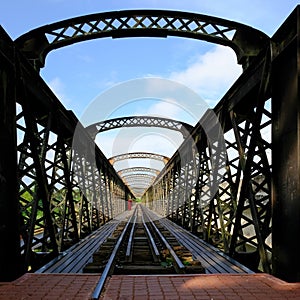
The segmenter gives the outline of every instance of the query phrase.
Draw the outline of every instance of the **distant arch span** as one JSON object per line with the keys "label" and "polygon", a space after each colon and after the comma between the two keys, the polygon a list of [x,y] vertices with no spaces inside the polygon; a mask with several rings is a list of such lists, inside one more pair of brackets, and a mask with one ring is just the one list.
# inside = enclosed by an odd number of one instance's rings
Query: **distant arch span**
{"label": "distant arch span", "polygon": [[123,160],[132,159],[151,159],[160,161],[164,163],[165,165],[170,159],[170,158],[166,156],[154,153],[144,152],[133,152],[131,153],[126,153],[111,157],[110,159],[109,157],[109,162],[113,165],[115,162]]}
{"label": "distant arch span", "polygon": [[128,174],[135,174],[139,173],[146,174],[153,174],[158,175],[160,172],[160,170],[152,168],[142,167],[131,167],[133,168],[129,168],[123,169],[118,171],[118,174],[121,176]]}

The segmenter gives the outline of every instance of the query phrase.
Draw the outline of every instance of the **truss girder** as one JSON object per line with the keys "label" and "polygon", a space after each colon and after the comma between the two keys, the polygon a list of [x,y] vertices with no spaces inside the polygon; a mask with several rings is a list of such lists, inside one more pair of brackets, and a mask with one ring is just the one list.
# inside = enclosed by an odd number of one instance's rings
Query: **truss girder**
{"label": "truss girder", "polygon": [[[7,59],[7,55],[3,55],[8,49],[12,49],[14,53],[12,63],[14,67],[8,64],[0,64],[7,76],[1,73],[1,79],[15,84],[9,88],[16,97],[10,97],[17,115],[9,114],[14,119],[12,138],[16,137],[15,155],[17,163],[17,171],[14,177],[17,181],[15,203],[17,209],[15,225],[17,228],[16,233],[20,247],[16,247],[18,254],[15,258],[19,265],[19,272],[27,272],[30,268],[34,271],[47,261],[77,242],[83,237],[99,227],[104,223],[126,209],[126,203],[127,197],[135,198],[128,188],[122,181],[104,155],[79,123],[74,114],[65,109],[31,65],[18,51],[12,41],[1,38],[0,53],[0,60]],[[85,151],[72,147],[72,139],[77,125]],[[95,161],[90,160],[88,153],[95,150]],[[48,253],[43,259],[39,257],[38,252]],[[11,260],[8,264],[13,265]]]}
{"label": "truss girder", "polygon": [[140,36],[161,37],[174,36],[185,37],[207,41],[231,47],[236,52],[239,63],[246,65],[248,58],[257,55],[269,40],[265,34],[258,30],[243,24],[219,18],[199,14],[176,11],[152,10],[127,10],[123,11],[117,11],[95,14],[70,19],[37,28],[19,37],[16,42],[29,59],[35,60],[39,67],[43,66],[47,54],[52,50],[82,41],[87,40],[106,37],[120,38],[121,37],[136,37]]}
{"label": "truss girder", "polygon": [[[223,131],[225,145],[224,151],[220,152],[217,143],[209,143],[206,133],[200,125],[193,130],[192,135],[197,147],[197,152],[193,151],[189,141],[185,141],[164,168],[155,181],[144,194],[143,198],[151,208],[198,235],[207,241],[253,269],[267,272],[271,272],[271,174],[271,161],[270,157],[271,147],[271,99],[268,102],[270,65],[270,50],[267,50],[265,56],[256,64],[249,67],[220,102],[213,110],[218,119]],[[214,169],[212,167],[217,156],[223,167]],[[198,123],[201,124],[211,117],[209,110]],[[215,185],[217,181],[217,190]]]}
{"label": "truss girder", "polygon": [[105,120],[94,124],[90,125],[86,128],[89,133],[94,140],[96,136],[99,133],[114,129],[120,128],[135,127],[155,127],[164,128],[180,132],[184,137],[188,136],[194,127],[186,123],[171,119],[164,118],[152,116],[128,116],[130,117],[125,117]]}

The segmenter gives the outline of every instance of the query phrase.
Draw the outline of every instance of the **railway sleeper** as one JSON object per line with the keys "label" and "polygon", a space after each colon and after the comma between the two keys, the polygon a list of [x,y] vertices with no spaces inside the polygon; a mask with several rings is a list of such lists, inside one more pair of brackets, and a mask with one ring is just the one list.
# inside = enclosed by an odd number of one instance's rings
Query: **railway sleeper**
{"label": "railway sleeper", "polygon": [[82,272],[85,273],[101,273],[104,269],[109,259],[111,253],[126,223],[127,222],[121,222],[112,234],[112,236],[107,238],[106,240],[97,251],[93,253],[93,261],[89,263],[83,268]]}
{"label": "railway sleeper", "polygon": [[[126,250],[129,238],[129,233],[126,233],[118,254],[114,262],[114,267],[113,274],[133,274],[137,275],[158,274],[174,274],[179,272],[182,273],[205,273],[205,270],[200,262],[194,259],[191,252],[189,250],[179,243],[172,233],[165,228],[160,222],[155,221],[156,225],[180,260],[184,266],[184,270],[178,270],[176,263],[171,255],[169,250],[165,248],[155,232],[155,230],[152,230],[155,237],[155,243],[159,251],[159,257],[156,256],[153,249],[150,245],[146,230],[141,222],[135,223],[135,227],[131,253],[130,258],[126,257]],[[126,224],[126,222],[121,222],[121,223],[107,240],[93,255],[93,262],[87,264],[82,271],[85,273],[102,273],[106,265],[118,239]],[[150,230],[151,225],[147,223]]]}

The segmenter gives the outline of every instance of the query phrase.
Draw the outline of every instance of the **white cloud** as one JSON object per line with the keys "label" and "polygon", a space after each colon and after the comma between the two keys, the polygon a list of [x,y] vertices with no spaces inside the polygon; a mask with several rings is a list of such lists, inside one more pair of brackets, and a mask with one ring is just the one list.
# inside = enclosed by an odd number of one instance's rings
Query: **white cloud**
{"label": "white cloud", "polygon": [[218,101],[242,72],[242,68],[237,64],[237,60],[233,50],[227,47],[217,45],[210,51],[196,57],[190,65],[188,65],[186,69],[176,72],[170,73],[170,79],[184,84],[192,89],[205,99]]}
{"label": "white cloud", "polygon": [[172,101],[168,102],[161,100],[160,101],[147,108],[143,109],[138,109],[135,114],[138,114],[148,116],[159,116],[164,118],[177,119],[180,115],[182,109]]}
{"label": "white cloud", "polygon": [[96,138],[96,142],[99,147],[108,158],[122,153],[133,152],[148,152],[161,153],[169,157],[173,155],[173,154],[183,141],[182,136],[179,132],[174,131],[166,129],[156,128],[146,128],[142,127],[140,128],[127,128],[117,129],[99,134],[98,134]]}
{"label": "white cloud", "polygon": [[67,106],[71,103],[71,99],[66,96],[65,90],[65,86],[59,77],[56,77],[49,82],[48,83],[49,86],[53,92],[62,103],[66,106]]}

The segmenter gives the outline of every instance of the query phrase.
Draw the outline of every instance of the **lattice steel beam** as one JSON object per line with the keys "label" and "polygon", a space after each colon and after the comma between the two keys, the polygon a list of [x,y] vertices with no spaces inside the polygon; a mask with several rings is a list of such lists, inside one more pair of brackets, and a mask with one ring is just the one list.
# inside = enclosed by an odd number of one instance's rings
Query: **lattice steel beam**
{"label": "lattice steel beam", "polygon": [[[0,150],[2,154],[0,184],[1,196],[0,205],[4,207],[1,211],[2,242],[0,249],[0,267],[3,271],[0,276],[4,280],[13,280],[17,276],[29,270],[34,271],[47,261],[76,242],[81,238],[108,220],[126,209],[125,204],[126,199],[134,196],[122,180],[72,112],[66,110],[25,57],[21,55],[13,42],[5,37],[0,26],[0,60],[1,64],[0,77],[0,105],[1,109],[0,140],[7,146]],[[80,138],[76,149],[72,147],[72,140],[75,130],[79,132]],[[38,252],[47,253],[41,261]],[[11,196],[7,196],[7,186],[11,189]],[[94,160],[90,160],[90,153],[94,153]],[[112,202],[119,204],[112,207]],[[34,111],[29,107],[35,107]]]}
{"label": "lattice steel beam", "polygon": [[[271,166],[267,154],[271,146],[264,131],[271,126],[271,120],[270,103],[265,102],[269,96],[270,87],[268,77],[270,73],[269,59],[270,49],[267,49],[264,57],[247,69],[220,102],[216,106],[213,111],[222,127],[221,134],[225,136],[226,147],[221,158],[215,143],[208,144],[207,134],[200,125],[211,119],[208,110],[193,131],[192,136],[197,145],[198,153],[193,153],[187,140],[180,147],[180,151],[176,152],[151,186],[145,192],[143,198],[151,208],[167,216],[175,222],[196,233],[206,240],[239,260],[253,270],[259,269],[265,272],[270,272],[270,261],[271,249],[269,240],[271,231]],[[224,174],[218,170],[213,170],[214,158],[217,154],[224,163]],[[194,182],[195,162],[200,162],[196,182]],[[215,176],[221,181],[216,185],[211,181]],[[164,205],[164,198],[169,202]],[[168,190],[163,189],[167,186]]]}
{"label": "lattice steel beam", "polygon": [[131,183],[138,182],[145,183],[150,185],[154,180],[156,176],[155,175],[153,176],[146,174],[132,174],[134,175],[129,175],[122,177],[122,178],[125,183]]}
{"label": "lattice steel beam", "polygon": [[28,58],[33,59],[40,67],[44,66],[46,56],[51,50],[86,40],[107,37],[119,38],[122,37],[136,37],[140,36],[161,37],[174,36],[185,37],[207,41],[231,47],[236,53],[239,63],[246,65],[248,58],[257,55],[269,40],[265,34],[258,30],[243,24],[219,18],[193,13],[175,11],[157,10],[126,10],[124,11],[115,11],[78,17],[51,24],[37,28],[19,37],[16,41],[22,51],[26,54]]}
{"label": "lattice steel beam", "polygon": [[121,177],[126,174],[134,174],[138,173],[153,174],[158,175],[160,172],[160,170],[152,168],[142,167],[131,167],[133,168],[129,168],[123,169],[118,171],[118,173]]}
{"label": "lattice steel beam", "polygon": [[125,117],[120,118],[110,119],[89,125],[86,129],[94,140],[98,133],[118,128],[127,127],[155,127],[166,128],[171,130],[178,131],[185,137],[192,132],[193,126],[186,123],[175,120],[165,118],[150,116],[131,116]]}
{"label": "lattice steel beam", "polygon": [[109,161],[113,166],[115,162],[123,160],[132,159],[151,159],[160,161],[164,163],[165,165],[170,159],[170,158],[159,154],[143,152],[135,152],[131,153],[128,153],[122,154],[109,158]]}
{"label": "lattice steel beam", "polygon": [[148,187],[152,184],[155,179],[157,175],[155,174],[139,173],[130,174],[130,173],[122,177],[121,177],[125,184],[132,190],[134,194],[138,197],[142,196]]}

